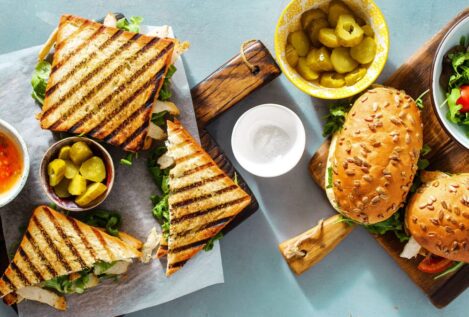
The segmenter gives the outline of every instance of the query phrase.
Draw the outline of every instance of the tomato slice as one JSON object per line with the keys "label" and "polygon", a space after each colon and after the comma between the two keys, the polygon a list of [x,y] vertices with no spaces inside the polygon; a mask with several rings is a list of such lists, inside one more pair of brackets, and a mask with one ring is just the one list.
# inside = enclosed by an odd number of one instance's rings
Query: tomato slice
{"label": "tomato slice", "polygon": [[453,262],[453,261],[448,259],[431,254],[431,255],[427,256],[419,263],[418,268],[420,271],[431,274],[434,274],[442,272],[452,266]]}
{"label": "tomato slice", "polygon": [[456,104],[460,105],[463,107],[459,110],[460,112],[461,113],[465,113],[469,112],[469,85],[463,85],[459,88],[460,90],[460,96],[457,101]]}

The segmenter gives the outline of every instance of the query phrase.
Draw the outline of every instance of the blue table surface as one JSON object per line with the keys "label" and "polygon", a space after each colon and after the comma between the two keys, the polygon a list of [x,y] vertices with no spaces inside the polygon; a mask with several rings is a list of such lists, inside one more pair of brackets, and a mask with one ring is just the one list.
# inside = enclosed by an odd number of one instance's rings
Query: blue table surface
{"label": "blue table surface", "polygon": [[[368,233],[361,229],[356,230],[331,254],[312,269],[297,278],[292,274],[277,249],[278,243],[311,227],[322,217],[332,215],[333,211],[324,195],[311,179],[307,171],[308,160],[322,142],[321,129],[325,104],[302,93],[283,76],[254,93],[209,126],[209,130],[230,158],[234,160],[230,144],[232,127],[240,115],[252,106],[269,102],[284,104],[300,115],[306,129],[307,141],[305,153],[296,168],[284,176],[271,179],[263,179],[251,175],[235,164],[249,183],[260,203],[260,210],[223,239],[221,243],[225,278],[225,283],[213,286],[165,304],[129,315],[133,317],[157,316],[392,316],[468,316],[469,292],[465,292],[443,310],[436,309]],[[0,54],[44,43],[62,13],[72,13],[91,18],[103,17],[108,11],[122,12],[128,15],[143,15],[146,23],[155,25],[172,24],[179,38],[190,41],[193,45],[184,56],[186,71],[192,87],[236,53],[244,40],[254,38],[262,40],[272,52],[275,24],[286,1],[257,0],[153,1],[136,0],[118,1],[89,0],[81,1],[12,1],[0,0]],[[391,41],[389,59],[380,80],[387,77],[427,40],[468,4],[467,0],[377,0],[389,24]],[[0,304],[0,316],[16,316],[10,308]]]}

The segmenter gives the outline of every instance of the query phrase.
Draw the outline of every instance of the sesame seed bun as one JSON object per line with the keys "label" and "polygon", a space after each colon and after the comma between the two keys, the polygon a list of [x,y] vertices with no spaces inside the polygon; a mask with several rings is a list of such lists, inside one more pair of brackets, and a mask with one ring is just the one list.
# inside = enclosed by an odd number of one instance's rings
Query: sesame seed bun
{"label": "sesame seed bun", "polygon": [[432,180],[422,185],[412,197],[407,207],[405,221],[408,231],[421,246],[434,254],[451,260],[458,261],[469,262],[469,173],[460,174],[451,176],[442,173],[441,177]]}
{"label": "sesame seed bun", "polygon": [[[328,158],[326,178],[326,193],[331,203],[338,212],[360,223],[371,224],[384,221],[397,211],[405,199],[410,188],[417,169],[417,164],[422,146],[422,125],[419,111],[413,99],[402,91],[385,87],[380,87],[369,90],[357,99],[347,115],[343,128],[333,136]],[[332,184],[327,183],[332,177]]]}

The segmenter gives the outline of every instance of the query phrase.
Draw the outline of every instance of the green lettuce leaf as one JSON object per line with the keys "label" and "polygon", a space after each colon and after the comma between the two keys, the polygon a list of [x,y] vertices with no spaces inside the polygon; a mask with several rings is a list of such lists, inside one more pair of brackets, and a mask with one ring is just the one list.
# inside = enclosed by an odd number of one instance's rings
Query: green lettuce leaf
{"label": "green lettuce leaf", "polygon": [[460,92],[459,88],[453,88],[447,97],[448,108],[449,110],[447,114],[447,119],[454,123],[458,123],[459,122],[459,118],[457,118],[458,113],[459,115],[459,111],[462,107],[463,106],[457,104],[457,100],[458,100],[460,96]]}
{"label": "green lettuce leaf", "polygon": [[51,64],[44,60],[37,64],[32,76],[31,83],[33,89],[32,96],[36,101],[42,105],[44,101],[47,84],[50,75],[51,69]]}
{"label": "green lettuce leaf", "polygon": [[159,93],[158,99],[162,101],[166,101],[170,99],[172,95],[171,88],[171,82],[170,80],[172,76],[173,76],[177,69],[174,65],[170,65],[165,77],[164,81]]}
{"label": "green lettuce leaf", "polygon": [[350,104],[330,104],[329,107],[329,114],[325,116],[326,123],[323,128],[323,136],[326,137],[333,134],[341,129],[345,121],[346,116],[352,105]]}
{"label": "green lettuce leaf", "polygon": [[220,240],[223,236],[222,232],[219,232],[219,233],[210,239],[206,244],[203,249],[207,252],[212,250],[214,246],[215,241]]}
{"label": "green lettuce leaf", "polygon": [[143,17],[137,16],[133,16],[128,20],[125,18],[119,19],[116,24],[117,28],[127,31],[138,33],[140,32],[140,25],[143,21]]}
{"label": "green lettuce leaf", "polygon": [[103,210],[96,210],[85,213],[77,218],[78,219],[92,226],[98,227],[106,229],[107,233],[114,236],[118,236],[121,225],[121,218],[120,214],[111,211]]}
{"label": "green lettuce leaf", "polygon": [[63,294],[71,294],[75,293],[80,294],[84,292],[86,284],[89,282],[91,273],[87,270],[79,272],[80,276],[79,278],[72,281],[70,280],[69,275],[63,275],[41,283],[41,287],[53,290]]}

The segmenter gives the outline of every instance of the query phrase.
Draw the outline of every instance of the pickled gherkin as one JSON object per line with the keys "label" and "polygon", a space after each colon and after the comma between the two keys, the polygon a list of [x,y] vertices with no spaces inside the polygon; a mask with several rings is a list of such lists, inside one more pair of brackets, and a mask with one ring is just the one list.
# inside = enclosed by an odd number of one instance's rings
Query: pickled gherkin
{"label": "pickled gherkin", "polygon": [[66,165],[65,161],[61,159],[54,159],[53,161],[48,164],[48,170],[49,182],[50,186],[55,186],[61,182],[65,175]]}
{"label": "pickled gherkin", "polygon": [[72,195],[68,192],[68,188],[70,181],[69,179],[63,178],[61,182],[54,187],[54,191],[56,195],[60,198],[66,198],[71,196]]}
{"label": "pickled gherkin", "polygon": [[362,41],[364,33],[362,28],[357,24],[353,16],[349,15],[341,15],[338,20],[338,22],[336,27],[335,32],[338,38],[340,45],[346,47],[352,47],[358,45]]}
{"label": "pickled gherkin", "polygon": [[298,54],[291,44],[287,44],[285,53],[287,61],[291,67],[296,67],[296,66],[298,62]]}
{"label": "pickled gherkin", "polygon": [[332,50],[331,57],[331,61],[334,68],[336,72],[341,73],[341,74],[353,71],[358,65],[358,61],[357,63],[350,55],[349,51],[350,49],[342,47],[338,47],[340,48],[335,48]]}
{"label": "pickled gherkin", "polygon": [[324,28],[319,31],[319,33],[318,38],[320,43],[330,48],[335,48],[340,46],[339,41],[334,29],[328,28]]}
{"label": "pickled gherkin", "polygon": [[328,88],[339,88],[354,85],[366,76],[368,68],[375,58],[377,47],[374,31],[368,18],[364,19],[364,15],[355,14],[345,2],[340,0],[332,0],[322,5],[314,4],[314,8],[309,8],[300,15],[300,29],[289,34],[285,46],[283,61],[293,67],[304,80],[311,81]]}
{"label": "pickled gherkin", "polygon": [[86,190],[82,195],[78,196],[75,200],[76,204],[80,206],[86,206],[93,202],[93,201],[104,193],[107,189],[106,185],[105,185],[101,183],[92,183]]}
{"label": "pickled gherkin", "polygon": [[350,51],[350,55],[357,61],[362,64],[367,64],[373,61],[374,58],[376,54],[376,44],[374,39],[370,37],[365,37],[361,43],[356,46],[351,48]]}
{"label": "pickled gherkin", "polygon": [[339,88],[344,86],[345,84],[344,76],[342,74],[334,73],[325,73],[321,75],[320,84],[323,86],[331,88]]}
{"label": "pickled gherkin", "polygon": [[91,150],[85,142],[80,141],[73,144],[70,150],[70,158],[73,162],[74,164],[79,165],[84,161],[91,157],[93,154]]}
{"label": "pickled gherkin", "polygon": [[348,86],[350,86],[354,84],[360,80],[365,76],[367,71],[366,68],[362,67],[360,67],[345,75],[345,84]]}
{"label": "pickled gherkin", "polygon": [[69,146],[64,146],[60,149],[58,157],[60,159],[67,160],[69,159],[69,155],[71,147]]}
{"label": "pickled gherkin", "polygon": [[291,44],[299,56],[306,56],[309,50],[310,46],[310,44],[307,35],[302,31],[301,30],[290,33],[288,37],[288,43]]}
{"label": "pickled gherkin", "polygon": [[311,21],[321,18],[326,18],[326,13],[323,11],[319,9],[312,9],[303,13],[301,17],[301,24],[303,28],[307,28]]}
{"label": "pickled gherkin", "polygon": [[66,163],[65,174],[65,178],[70,179],[72,179],[78,172],[78,168],[72,161],[66,160],[65,163]]}
{"label": "pickled gherkin", "polygon": [[79,174],[76,174],[72,179],[69,184],[68,188],[68,192],[72,195],[80,195],[84,193],[86,191],[87,187],[87,183],[85,178]]}
{"label": "pickled gherkin", "polygon": [[362,26],[361,25],[362,31],[363,29],[365,35],[371,37],[375,36],[374,35],[374,32],[370,25],[366,24]]}
{"label": "pickled gherkin", "polygon": [[338,1],[332,0],[329,6],[328,17],[328,21],[331,26],[332,27],[336,27],[337,24],[340,16],[346,14],[352,15],[352,13],[348,6],[346,5],[341,1]]}
{"label": "pickled gherkin", "polygon": [[99,182],[103,181],[106,177],[106,169],[103,161],[100,157],[94,156],[89,159],[82,163],[82,164],[79,170],[81,175],[86,179],[95,182]]}
{"label": "pickled gherkin", "polygon": [[319,74],[311,69],[308,65],[305,57],[300,57],[298,62],[297,69],[301,76],[305,79],[311,81],[319,78]]}
{"label": "pickled gherkin", "polygon": [[320,46],[319,35],[319,33],[321,29],[329,27],[329,25],[326,19],[324,18],[320,18],[322,19],[317,19],[312,21],[309,25],[307,31],[310,40],[313,45],[313,46],[318,47]]}
{"label": "pickled gherkin", "polygon": [[333,67],[330,58],[330,54],[328,50],[324,47],[322,47],[318,49],[314,48],[309,52],[306,58],[306,61],[309,67],[313,70],[317,72],[324,71],[332,71]]}

